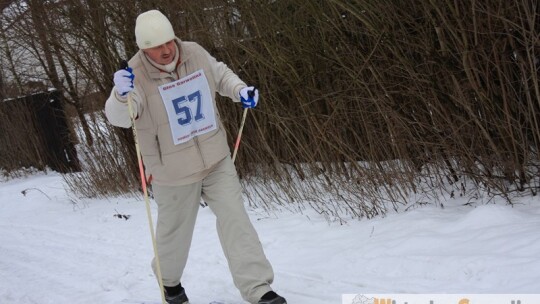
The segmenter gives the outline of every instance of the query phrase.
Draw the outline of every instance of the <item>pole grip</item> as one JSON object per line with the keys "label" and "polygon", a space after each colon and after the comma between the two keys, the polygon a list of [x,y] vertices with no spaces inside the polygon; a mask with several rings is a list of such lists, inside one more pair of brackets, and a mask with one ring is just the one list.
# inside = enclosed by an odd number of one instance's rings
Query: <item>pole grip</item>
{"label": "pole grip", "polygon": [[255,90],[257,89],[252,89],[254,90],[248,90],[248,96],[253,98],[255,95]]}
{"label": "pole grip", "polygon": [[128,67],[128,61],[124,59],[120,62],[120,69],[127,69]]}

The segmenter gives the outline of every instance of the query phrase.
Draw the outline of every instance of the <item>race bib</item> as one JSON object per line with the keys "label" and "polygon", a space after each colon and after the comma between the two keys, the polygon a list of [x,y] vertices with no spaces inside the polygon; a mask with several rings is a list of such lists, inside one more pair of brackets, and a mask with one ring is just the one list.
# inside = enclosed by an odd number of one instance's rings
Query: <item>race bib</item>
{"label": "race bib", "polygon": [[217,128],[212,97],[207,79],[202,69],[176,81],[160,86],[159,91],[167,112],[173,140],[174,144],[177,145],[191,140],[193,137],[207,133]]}

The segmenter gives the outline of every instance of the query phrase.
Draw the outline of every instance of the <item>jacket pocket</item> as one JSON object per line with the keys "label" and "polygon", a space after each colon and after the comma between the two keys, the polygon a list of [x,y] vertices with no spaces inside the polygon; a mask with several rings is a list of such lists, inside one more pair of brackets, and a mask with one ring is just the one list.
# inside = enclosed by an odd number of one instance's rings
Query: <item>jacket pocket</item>
{"label": "jacket pocket", "polygon": [[216,133],[209,134],[209,136],[203,139],[199,138],[199,143],[201,151],[202,157],[205,163],[210,166],[218,162],[230,154],[230,152],[225,132],[221,127],[214,132]]}
{"label": "jacket pocket", "polygon": [[179,144],[174,146],[172,132],[169,124],[167,123],[165,124],[159,124],[157,131],[157,136],[160,146],[160,151],[162,155],[166,155],[177,152],[190,147],[194,146],[193,140],[190,140],[184,143]]}
{"label": "jacket pocket", "polygon": [[141,152],[142,155],[146,155],[159,156],[159,145],[157,141],[157,136],[154,131],[150,128],[146,129],[141,128],[137,128],[137,135]]}
{"label": "jacket pocket", "polygon": [[163,155],[163,165],[158,166],[158,172],[160,172],[160,178],[165,180],[172,181],[178,180],[200,172],[205,169],[201,156],[197,148],[193,145],[179,151]]}

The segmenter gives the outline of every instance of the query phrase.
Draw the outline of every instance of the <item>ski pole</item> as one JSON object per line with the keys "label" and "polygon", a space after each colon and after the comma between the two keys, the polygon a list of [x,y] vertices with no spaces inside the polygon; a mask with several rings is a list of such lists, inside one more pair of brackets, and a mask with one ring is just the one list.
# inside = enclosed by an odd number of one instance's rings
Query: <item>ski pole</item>
{"label": "ski pole", "polygon": [[[245,108],[243,112],[243,114],[241,122],[234,149],[232,158],[232,162],[234,163],[240,143],[244,126],[249,108]],[[255,94],[254,90],[250,90],[249,92],[248,90],[248,96],[253,98],[255,95]]]}
{"label": "ski pole", "polygon": [[[156,265],[158,281],[161,293],[162,304],[167,304],[165,297],[159,257],[158,254],[156,238],[155,236],[153,222],[151,213],[149,196],[148,195],[146,177],[144,171],[143,163],[141,155],[140,150],[137,133],[135,125],[135,119],[133,111],[133,104],[131,93],[128,93],[128,109],[131,121],[137,157],[141,181],[145,203],[151,237],[155,257],[155,261]],[[128,64],[126,60],[123,60],[121,64],[121,69],[128,69]]]}

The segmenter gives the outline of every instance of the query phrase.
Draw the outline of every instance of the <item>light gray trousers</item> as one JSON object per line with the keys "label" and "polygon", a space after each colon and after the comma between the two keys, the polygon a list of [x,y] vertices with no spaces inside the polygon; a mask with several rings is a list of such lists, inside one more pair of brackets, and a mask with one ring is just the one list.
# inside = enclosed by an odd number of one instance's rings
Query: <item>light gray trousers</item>
{"label": "light gray trousers", "polygon": [[[179,283],[187,261],[201,196],[206,202],[217,218],[217,232],[235,284],[244,299],[251,303],[255,303],[267,292],[271,290],[270,286],[274,276],[272,268],[264,253],[257,234],[246,212],[241,194],[242,189],[231,158],[227,157],[215,166],[206,178],[199,182],[193,184],[181,186],[167,186],[153,185],[154,198],[158,206],[158,215],[156,233],[156,238],[164,286],[175,286]],[[152,265],[155,274],[156,268],[154,258]]]}

